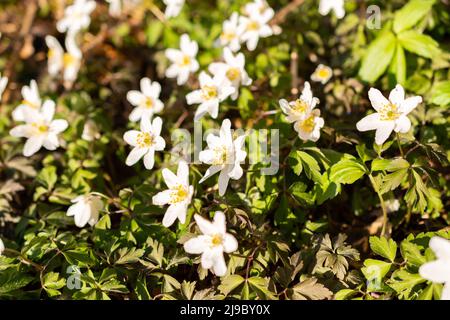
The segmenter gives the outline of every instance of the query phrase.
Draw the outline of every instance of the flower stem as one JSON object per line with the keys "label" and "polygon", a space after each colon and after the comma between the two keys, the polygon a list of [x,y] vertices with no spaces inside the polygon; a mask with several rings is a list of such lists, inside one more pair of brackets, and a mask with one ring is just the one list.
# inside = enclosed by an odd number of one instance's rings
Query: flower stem
{"label": "flower stem", "polygon": [[396,137],[398,146],[401,154],[402,158],[405,158],[405,155],[402,148],[400,140],[400,137],[398,133],[396,133]]}
{"label": "flower stem", "polygon": [[383,223],[381,233],[382,236],[385,236],[388,219],[387,211],[383,197],[379,190],[378,186],[372,174],[370,174],[368,175],[375,192],[376,192],[378,197],[380,201],[380,205],[382,210],[383,216]]}

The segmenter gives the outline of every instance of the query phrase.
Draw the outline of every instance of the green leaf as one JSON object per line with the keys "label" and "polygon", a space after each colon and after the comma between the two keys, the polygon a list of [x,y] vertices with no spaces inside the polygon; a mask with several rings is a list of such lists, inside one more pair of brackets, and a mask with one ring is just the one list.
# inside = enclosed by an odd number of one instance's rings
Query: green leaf
{"label": "green leaf", "polygon": [[260,298],[264,299],[275,300],[276,296],[268,289],[268,279],[259,277],[252,277],[247,280],[250,286],[257,294]]}
{"label": "green leaf", "polygon": [[138,262],[139,260],[143,255],[145,251],[141,249],[131,248],[120,248],[118,251],[118,257],[116,261],[115,260],[115,264],[124,264]]}
{"label": "green leaf", "polygon": [[238,275],[234,274],[236,275],[229,275],[225,277],[222,278],[221,283],[218,287],[219,291],[225,295],[226,296],[242,284],[245,280],[242,276]]}
{"label": "green leaf", "polygon": [[409,168],[410,165],[408,161],[402,158],[398,158],[394,159],[375,159],[372,163],[372,168],[371,166],[372,171],[386,171],[393,172],[398,170],[405,169]]}
{"label": "green leaf", "polygon": [[363,60],[361,67],[359,71],[359,75],[361,78],[363,80],[370,83],[374,83],[387,69],[393,57],[396,46],[396,38],[392,32],[388,31],[380,33],[378,37],[374,40],[368,48]]}
{"label": "green leaf", "polygon": [[34,278],[24,273],[20,273],[15,269],[11,268],[0,272],[0,294],[7,293],[14,290],[19,289],[29,284]]}
{"label": "green leaf", "polygon": [[372,236],[369,240],[371,250],[375,253],[391,261],[392,262],[394,262],[396,255],[397,249],[397,245],[395,241],[391,239],[388,240],[388,239],[384,237],[380,237]]}
{"label": "green leaf", "polygon": [[402,255],[407,263],[414,266],[419,267],[423,264],[427,262],[426,257],[422,255],[421,250],[419,246],[411,242],[405,240],[401,243],[401,247],[400,245]]}
{"label": "green leaf", "polygon": [[395,34],[405,30],[409,29],[414,26],[430,11],[432,7],[436,0],[411,0],[402,8],[395,13],[393,27]]}
{"label": "green leaf", "polygon": [[360,161],[352,159],[345,159],[347,160],[342,160],[332,166],[330,174],[330,180],[336,183],[349,184],[353,183],[362,177],[366,173],[366,169],[364,165]]}
{"label": "green leaf", "polygon": [[450,105],[450,81],[445,81],[434,85],[432,92],[432,97],[431,102],[434,104],[442,106],[446,106]]}
{"label": "green leaf", "polygon": [[151,47],[155,45],[160,38],[162,34],[164,27],[163,23],[156,19],[153,19],[148,25],[145,31],[148,46],[150,46]]}
{"label": "green leaf", "polygon": [[322,284],[317,282],[317,278],[309,278],[296,285],[292,288],[293,292],[292,297],[295,300],[320,300],[332,298],[331,297],[333,293],[326,287]]}
{"label": "green leaf", "polygon": [[401,169],[390,174],[386,175],[382,178],[382,184],[381,182],[380,192],[383,194],[396,189],[403,181],[408,174],[408,169]]}
{"label": "green leaf", "polygon": [[[373,259],[366,259],[364,262],[364,266],[361,270],[367,280],[371,281],[376,285],[380,285],[382,280],[390,270],[392,265],[391,263],[379,260]],[[376,288],[379,289],[381,288]]]}
{"label": "green leaf", "polygon": [[60,278],[59,274],[55,272],[49,272],[44,275],[43,280],[43,287],[46,291],[50,297],[56,296],[61,294],[61,292],[57,289],[60,289],[65,286],[66,282],[65,278]]}
{"label": "green leaf", "polygon": [[439,44],[432,38],[430,36],[422,34],[414,30],[411,30],[402,32],[398,35],[398,39],[400,42],[403,48],[413,53],[426,58],[432,58],[440,54]]}
{"label": "green leaf", "polygon": [[390,71],[395,75],[396,79],[397,84],[405,85],[406,79],[406,74],[407,68],[406,63],[406,59],[403,47],[398,43],[397,43],[395,52],[394,57],[391,62]]}

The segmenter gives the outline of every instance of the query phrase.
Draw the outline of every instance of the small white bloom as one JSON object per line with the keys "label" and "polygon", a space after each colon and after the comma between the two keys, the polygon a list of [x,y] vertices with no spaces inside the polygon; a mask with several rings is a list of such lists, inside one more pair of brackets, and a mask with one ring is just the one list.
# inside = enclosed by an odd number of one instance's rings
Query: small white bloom
{"label": "small white bloom", "polygon": [[163,205],[170,204],[164,216],[162,223],[164,227],[170,227],[175,221],[178,218],[181,223],[184,224],[186,220],[187,209],[191,201],[194,190],[193,186],[189,185],[189,171],[188,164],[183,160],[179,162],[177,173],[176,175],[166,168],[161,171],[166,184],[169,189],[158,193],[152,199],[153,205]]}
{"label": "small white bloom", "polygon": [[109,14],[114,17],[120,17],[123,11],[134,7],[142,1],[140,0],[106,0],[109,4]]}
{"label": "small white bloom", "polygon": [[80,228],[84,227],[87,223],[88,225],[93,226],[98,222],[99,216],[99,211],[103,209],[103,203],[99,196],[92,195],[83,195],[77,197],[71,201],[74,204],[69,207],[67,212],[67,216],[74,216],[75,225]]}
{"label": "small white bloom", "polygon": [[5,75],[3,78],[0,72],[0,101],[1,101],[3,93],[6,87],[8,82],[8,79]]}
{"label": "small white bloom", "polygon": [[344,17],[345,15],[345,11],[344,0],[320,0],[319,9],[319,13],[324,16],[330,13],[331,10],[333,10],[337,18],[340,19]]}
{"label": "small white bloom", "polygon": [[320,64],[311,76],[311,80],[315,81],[316,82],[321,82],[322,84],[326,84],[331,78],[333,76],[333,72],[331,68],[325,65],[321,64]]}
{"label": "small white bloom", "polygon": [[269,8],[261,14],[257,11],[255,12],[250,12],[248,17],[246,16],[239,16],[239,24],[238,33],[240,36],[241,42],[244,43],[245,42],[248,50],[252,51],[256,49],[259,39],[271,36],[273,34],[273,30],[268,23],[274,15],[273,9]]}
{"label": "small white bloom", "polygon": [[96,124],[93,120],[90,119],[86,121],[83,127],[83,130],[81,138],[87,141],[93,141],[100,138],[101,136],[99,132],[98,128]]}
{"label": "small white bloom", "polygon": [[301,120],[304,120],[311,112],[316,106],[319,102],[319,99],[313,96],[313,93],[309,82],[305,82],[303,92],[298,100],[289,102],[283,98],[279,102],[280,106],[283,112],[287,115],[286,119],[291,123]]}
{"label": "small white bloom", "polygon": [[25,124],[17,126],[10,131],[10,134],[15,137],[24,137],[28,139],[24,145],[23,154],[24,156],[28,157],[39,151],[42,146],[48,150],[54,151],[59,147],[58,134],[66,130],[68,126],[68,122],[62,119],[52,120],[55,112],[55,102],[51,100],[46,100],[40,110],[38,111],[31,109],[24,112],[24,116]]}
{"label": "small white bloom", "polygon": [[253,0],[255,1],[246,4],[244,8],[244,12],[246,15],[250,15],[254,13],[256,13],[260,15],[268,14],[268,15],[272,14],[273,16],[273,10],[269,5],[266,0]]}
{"label": "small white bloom", "polygon": [[165,105],[159,100],[159,96],[161,91],[161,86],[157,81],[152,82],[149,78],[142,78],[140,82],[140,91],[132,90],[127,93],[127,100],[135,107],[129,116],[130,121],[136,122],[145,117],[151,120],[154,114],[162,111]]}
{"label": "small white bloom", "polygon": [[196,104],[200,104],[196,111],[194,119],[195,121],[199,121],[206,113],[210,114],[212,118],[216,119],[218,115],[219,104],[236,91],[235,89],[221,74],[217,75],[212,78],[205,72],[201,72],[199,76],[200,89],[193,91],[186,95],[186,100],[189,105]]}
{"label": "small white bloom", "polygon": [[5,249],[4,243],[3,242],[1,238],[0,239],[0,257]]}
{"label": "small white bloom", "polygon": [[166,6],[165,12],[165,16],[168,20],[168,18],[177,17],[180,13],[183,7],[185,0],[163,0],[163,1]]}
{"label": "small white bloom", "polygon": [[25,114],[31,111],[39,111],[42,103],[37,84],[35,80],[31,80],[29,86],[24,86],[21,91],[23,100],[20,105],[16,107],[12,113],[12,116],[15,121],[25,121]]}
{"label": "small white bloom", "polygon": [[213,222],[211,222],[196,214],[194,218],[199,228],[203,235],[190,239],[184,243],[184,248],[187,253],[194,254],[201,254],[201,266],[205,269],[212,269],[214,274],[220,277],[225,275],[227,271],[227,266],[224,259],[223,253],[230,253],[236,251],[238,248],[238,244],[236,238],[232,235],[226,232],[226,219],[224,213],[220,211],[216,211]]}
{"label": "small white bloom", "polygon": [[165,52],[166,57],[173,63],[166,71],[166,77],[171,78],[177,78],[177,84],[180,85],[186,83],[188,79],[191,72],[196,72],[199,68],[199,64],[196,57],[198,50],[198,46],[197,42],[191,40],[187,34],[182,34],[180,41],[180,50],[176,49],[167,49]]}
{"label": "small white bloom", "polygon": [[81,65],[82,55],[81,51],[76,43],[75,36],[69,33],[66,37],[65,44],[67,52],[64,51],[57,39],[52,36],[45,36],[46,43],[49,48],[48,55],[48,71],[51,76],[55,76],[62,70],[64,70],[63,77],[66,87],[70,87],[77,78],[79,70]]}
{"label": "small white bloom", "polygon": [[237,52],[241,47],[240,43],[239,24],[239,14],[235,11],[231,16],[229,20],[224,21],[223,24],[222,32],[219,38],[219,42],[221,46],[230,48],[233,52]]}
{"label": "small white bloom", "polygon": [[305,141],[309,140],[315,142],[320,138],[320,130],[324,125],[324,120],[320,116],[320,110],[314,108],[319,102],[318,98],[314,97],[309,82],[305,82],[305,86],[299,99],[289,102],[283,98],[279,102],[283,112],[287,115],[286,119],[291,123],[294,123],[294,128],[297,132],[300,138]]}
{"label": "small white bloom", "polygon": [[71,33],[75,33],[83,29],[88,27],[91,21],[90,15],[96,6],[96,2],[92,0],[76,0],[73,4],[69,6],[65,9],[63,18],[57,22],[57,30],[62,33],[67,31]]}
{"label": "small white bloom", "polygon": [[243,174],[243,170],[240,165],[240,164],[244,162],[247,155],[246,151],[243,150],[246,136],[242,135],[238,137],[233,141],[231,130],[231,123],[229,119],[224,119],[220,129],[219,137],[213,134],[208,134],[207,139],[208,149],[200,152],[199,157],[200,161],[211,166],[207,170],[203,178],[198,182],[201,183],[213,175],[220,171],[219,179],[218,183],[220,196],[224,196],[230,179],[237,180],[241,178]]}
{"label": "small white bloom", "polygon": [[429,243],[429,247],[433,250],[437,258],[437,260],[423,264],[419,269],[419,273],[421,276],[423,278],[436,283],[443,283],[444,285],[443,290],[441,296],[441,300],[450,300],[450,241],[440,237],[432,237]]}
{"label": "small white bloom", "polygon": [[359,131],[363,132],[365,131],[376,130],[375,143],[381,145],[387,140],[393,131],[403,133],[410,131],[411,123],[407,115],[422,102],[422,97],[418,96],[412,97],[405,99],[405,91],[401,85],[397,85],[391,92],[388,100],[384,97],[380,91],[374,88],[369,89],[369,98],[373,107],[377,112],[367,116],[358,122],[356,126]]}
{"label": "small white bloom", "polygon": [[215,76],[217,75],[222,78],[228,80],[231,85],[235,90],[231,97],[234,101],[238,98],[239,94],[239,89],[240,85],[247,86],[252,83],[252,79],[248,75],[245,69],[245,58],[243,53],[238,53],[235,57],[231,51],[232,50],[225,46],[223,54],[225,63],[221,62],[217,63],[211,63],[209,67],[209,71]]}
{"label": "small white bloom", "polygon": [[395,212],[397,212],[399,210],[400,206],[400,201],[397,199],[390,199],[385,201],[386,209],[388,213]]}
{"label": "small white bloom", "polygon": [[133,147],[125,162],[129,167],[136,163],[143,157],[144,164],[145,168],[149,170],[153,168],[155,151],[162,151],[165,147],[165,140],[160,135],[162,127],[162,120],[160,117],[156,117],[151,124],[149,119],[144,117],[140,123],[140,131],[132,130],[126,132],[123,137],[126,143],[127,143]]}

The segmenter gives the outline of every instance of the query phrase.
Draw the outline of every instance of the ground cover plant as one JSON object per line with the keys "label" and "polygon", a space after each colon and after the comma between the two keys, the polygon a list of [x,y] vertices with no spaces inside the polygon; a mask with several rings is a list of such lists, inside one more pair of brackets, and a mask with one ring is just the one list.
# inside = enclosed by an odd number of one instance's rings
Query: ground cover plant
{"label": "ground cover plant", "polygon": [[0,3],[0,299],[155,299],[280,299],[284,300],[351,299],[450,300],[449,138],[450,72],[450,3],[446,0],[391,0],[387,1],[333,0],[213,0],[5,0]]}

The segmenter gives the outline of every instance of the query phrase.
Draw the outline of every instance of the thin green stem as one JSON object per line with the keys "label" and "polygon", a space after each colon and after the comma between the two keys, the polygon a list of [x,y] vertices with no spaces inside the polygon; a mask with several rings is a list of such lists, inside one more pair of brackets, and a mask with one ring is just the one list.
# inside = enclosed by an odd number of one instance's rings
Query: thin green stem
{"label": "thin green stem", "polygon": [[383,236],[385,236],[387,224],[388,222],[388,217],[385,203],[382,195],[379,190],[378,186],[372,174],[369,174],[369,178],[373,187],[375,192],[376,192],[378,197],[380,201],[380,205],[382,210],[383,216],[383,222],[381,234]]}

